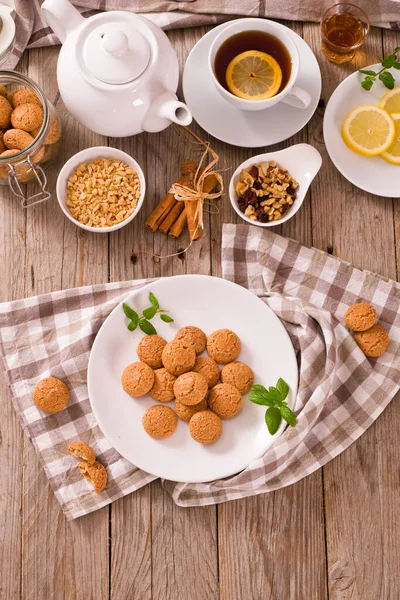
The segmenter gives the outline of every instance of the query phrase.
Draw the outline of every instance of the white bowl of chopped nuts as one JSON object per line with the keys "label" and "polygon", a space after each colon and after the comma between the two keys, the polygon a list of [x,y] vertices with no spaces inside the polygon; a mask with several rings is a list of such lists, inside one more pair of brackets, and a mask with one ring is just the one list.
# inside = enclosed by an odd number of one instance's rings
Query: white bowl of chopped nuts
{"label": "white bowl of chopped nuts", "polygon": [[231,204],[238,215],[251,224],[263,227],[269,227],[278,225],[288,220],[294,216],[302,204],[309,186],[321,167],[322,158],[319,152],[309,144],[298,144],[280,151],[257,155],[243,162],[235,171],[230,181],[229,192]]}
{"label": "white bowl of chopped nuts", "polygon": [[144,174],[139,164],[129,154],[111,147],[99,146],[86,149],[74,155],[65,163],[58,176],[56,188],[58,202],[65,215],[76,225],[88,231],[104,233],[115,231],[131,222],[139,212],[144,200],[146,185]]}

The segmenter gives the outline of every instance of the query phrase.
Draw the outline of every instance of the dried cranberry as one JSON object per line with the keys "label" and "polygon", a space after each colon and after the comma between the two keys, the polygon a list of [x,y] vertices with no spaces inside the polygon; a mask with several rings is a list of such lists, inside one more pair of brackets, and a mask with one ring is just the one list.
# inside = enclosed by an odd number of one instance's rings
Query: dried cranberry
{"label": "dried cranberry", "polygon": [[268,216],[263,209],[262,213],[258,214],[257,215],[258,220],[263,223],[265,223],[269,221]]}
{"label": "dried cranberry", "polygon": [[249,189],[247,190],[246,190],[243,196],[243,198],[247,205],[250,205],[256,207],[257,203],[257,196],[255,192]]}
{"label": "dried cranberry", "polygon": [[253,165],[248,171],[253,178],[256,179],[257,179],[259,174],[257,166]]}
{"label": "dried cranberry", "polygon": [[247,204],[241,197],[238,201],[238,206],[240,210],[244,213],[247,207]]}
{"label": "dried cranberry", "polygon": [[289,186],[286,190],[287,193],[291,195],[294,195],[295,194],[295,190],[290,184]]}
{"label": "dried cranberry", "polygon": [[252,187],[256,189],[262,189],[262,185],[260,181],[259,180],[255,180]]}
{"label": "dried cranberry", "polygon": [[289,210],[290,206],[289,204],[284,204],[282,207],[282,214],[284,214]]}

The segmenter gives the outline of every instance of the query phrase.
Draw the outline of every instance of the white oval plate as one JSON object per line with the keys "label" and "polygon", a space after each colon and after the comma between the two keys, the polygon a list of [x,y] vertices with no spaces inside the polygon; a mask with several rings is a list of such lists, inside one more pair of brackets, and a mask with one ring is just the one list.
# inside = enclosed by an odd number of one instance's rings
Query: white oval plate
{"label": "white oval plate", "polygon": [[318,63],[311,49],[301,37],[290,29],[280,24],[274,23],[283,29],[291,36],[299,51],[300,63],[299,75],[295,83],[311,94],[311,104],[305,109],[292,107],[282,102],[268,109],[261,111],[243,111],[230,104],[219,94],[208,70],[208,52],[213,41],[220,31],[230,23],[225,23],[216,27],[203,36],[193,48],[188,57],[184,69],[182,82],[185,101],[198,124],[207,132],[219,140],[239,147],[252,148],[267,146],[283,141],[294,135],[306,125],[316,110],[321,92],[321,76]]}
{"label": "white oval plate", "polygon": [[[147,408],[157,403],[149,395],[135,400],[123,391],[120,381],[123,370],[130,363],[137,360],[136,347],[143,334],[138,330],[131,333],[127,328],[127,320],[119,304],[104,322],[93,344],[88,367],[88,384],[91,406],[102,432],[121,455],[141,469],[158,477],[180,482],[204,482],[226,477],[242,470],[254,460],[262,456],[286,427],[283,423],[275,436],[270,436],[264,421],[265,408],[254,404],[244,397],[242,412],[232,420],[223,420],[223,434],[215,444],[204,446],[194,442],[189,433],[188,424],[180,420],[175,434],[164,440],[154,440],[142,429],[142,416]],[[200,327],[208,334],[219,328],[230,328],[238,334],[242,341],[242,350],[239,359],[253,367],[257,383],[267,386],[274,385],[280,376],[291,386],[287,402],[293,407],[296,398],[298,375],[295,353],[288,335],[276,315],[257,297],[238,285],[218,278],[199,275],[182,275],[156,281],[128,296],[126,302],[140,312],[149,305],[148,297],[150,290],[156,295],[162,308],[170,309],[175,321],[171,324],[165,324],[156,316],[153,321],[158,333],[170,342],[178,329],[188,324]]]}
{"label": "white oval plate", "polygon": [[[376,81],[374,85],[370,91],[364,90],[360,84],[364,76],[356,71],[348,77],[336,88],[327,105],[324,118],[323,130],[325,145],[331,160],[342,175],[353,184],[364,191],[381,196],[393,198],[400,198],[400,187],[399,183],[400,171],[400,166],[390,164],[378,156],[374,157],[365,157],[350,150],[343,141],[341,134],[342,125],[347,115],[355,108],[360,105],[371,104],[378,105],[381,98],[388,90],[380,81]],[[395,86],[400,86],[400,71],[390,70],[396,82]],[[382,66],[377,64],[364,68],[378,71]]]}

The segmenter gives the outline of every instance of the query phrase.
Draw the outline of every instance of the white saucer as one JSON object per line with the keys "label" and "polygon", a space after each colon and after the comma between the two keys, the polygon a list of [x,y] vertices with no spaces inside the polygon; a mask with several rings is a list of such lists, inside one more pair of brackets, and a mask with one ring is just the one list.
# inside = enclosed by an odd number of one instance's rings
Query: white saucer
{"label": "white saucer", "polygon": [[[365,104],[378,104],[380,99],[388,90],[380,81],[376,81],[371,90],[367,91],[362,88],[360,83],[365,75],[355,72],[344,80],[336,89],[332,95],[327,105],[324,118],[323,129],[325,145],[332,161],[341,174],[349,181],[364,191],[381,196],[393,198],[400,198],[400,192],[399,180],[400,174],[400,166],[391,164],[379,157],[365,157],[351,151],[344,142],[341,135],[341,128],[346,116],[357,106]],[[390,69],[398,87],[400,84],[400,71]],[[363,68],[378,71],[382,66],[377,64]]]}
{"label": "white saucer", "polygon": [[208,54],[211,44],[216,36],[227,24],[222,24],[209,32],[201,38],[191,51],[186,62],[183,74],[183,93],[187,104],[198,124],[211,135],[224,142],[241,147],[253,148],[270,145],[284,141],[295,134],[307,124],[316,110],[321,92],[321,75],[317,61],[311,49],[301,37],[285,26],[279,25],[289,33],[297,45],[300,56],[300,71],[296,84],[305,89],[311,96],[311,102],[308,108],[304,109],[297,108],[281,103],[263,111],[243,111],[232,106],[220,96],[207,69]]}

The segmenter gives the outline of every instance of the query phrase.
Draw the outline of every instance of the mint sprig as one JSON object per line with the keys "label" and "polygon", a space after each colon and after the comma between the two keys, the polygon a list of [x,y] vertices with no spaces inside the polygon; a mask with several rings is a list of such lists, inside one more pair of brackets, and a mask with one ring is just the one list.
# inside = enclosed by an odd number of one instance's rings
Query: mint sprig
{"label": "mint sprig", "polygon": [[271,386],[268,389],[261,385],[257,384],[252,386],[249,396],[249,400],[259,405],[268,406],[265,415],[265,421],[269,432],[272,436],[276,433],[283,419],[291,426],[295,426],[297,421],[293,412],[285,401],[289,392],[289,385],[281,378],[279,378],[275,387]]}
{"label": "mint sprig", "polygon": [[152,305],[142,311],[142,315],[140,315],[131,307],[125,303],[122,304],[123,311],[129,320],[127,327],[130,331],[136,330],[138,326],[147,335],[154,335],[158,333],[155,328],[149,321],[158,313],[160,313],[160,319],[169,324],[175,320],[172,317],[166,314],[168,311],[164,309],[160,309],[159,301],[152,292],[149,293],[149,300]]}
{"label": "mint sprig", "polygon": [[387,70],[392,68],[400,70],[400,61],[397,60],[397,53],[400,52],[400,47],[396,47],[392,53],[384,57],[381,61],[382,69],[377,72],[369,69],[359,69],[359,72],[367,76],[361,81],[361,86],[368,91],[371,89],[377,78],[390,90],[394,88],[395,80],[392,74]]}

